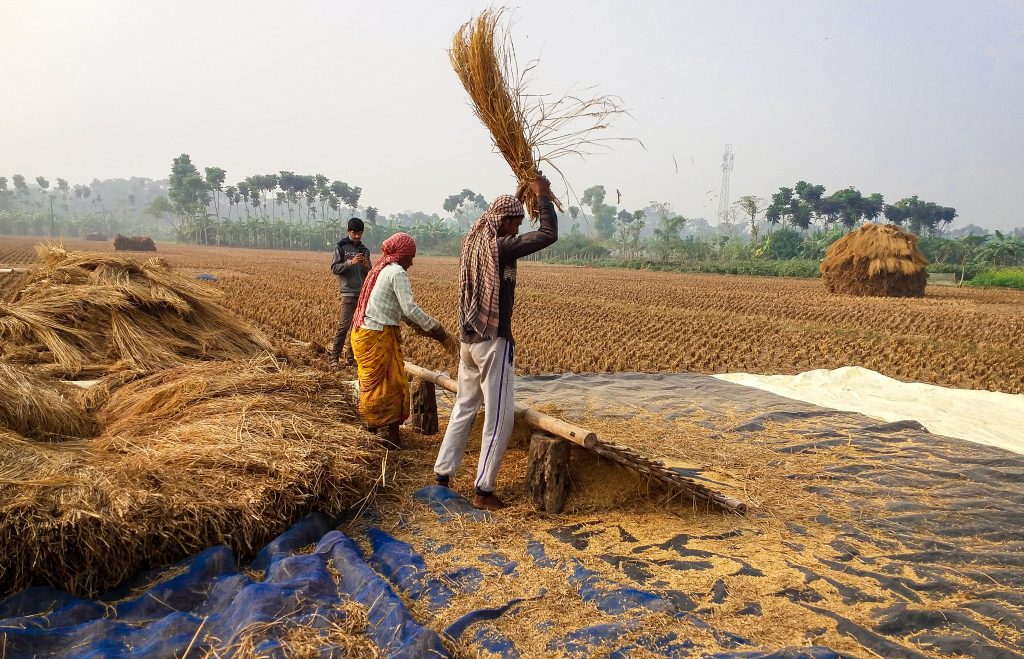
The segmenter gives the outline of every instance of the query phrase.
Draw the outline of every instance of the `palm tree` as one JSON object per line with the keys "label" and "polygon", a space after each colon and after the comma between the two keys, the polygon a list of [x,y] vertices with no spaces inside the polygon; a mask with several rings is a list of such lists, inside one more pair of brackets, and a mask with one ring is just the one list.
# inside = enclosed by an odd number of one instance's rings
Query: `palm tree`
{"label": "palm tree", "polygon": [[1024,242],[1014,236],[1007,236],[997,229],[994,236],[990,236],[982,246],[977,257],[980,262],[1006,267],[1018,264],[1024,252]]}

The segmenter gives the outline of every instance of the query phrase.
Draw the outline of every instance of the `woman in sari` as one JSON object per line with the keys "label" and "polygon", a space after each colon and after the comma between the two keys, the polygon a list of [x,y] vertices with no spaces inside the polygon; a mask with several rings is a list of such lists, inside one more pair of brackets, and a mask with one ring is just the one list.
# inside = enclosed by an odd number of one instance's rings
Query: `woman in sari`
{"label": "woman in sari", "polygon": [[408,418],[410,403],[409,385],[400,344],[400,323],[406,319],[437,340],[445,341],[446,333],[440,322],[423,311],[414,300],[407,270],[412,266],[416,251],[415,239],[405,233],[397,233],[383,242],[381,257],[366,276],[353,318],[352,349],[357,366],[360,390],[360,413],[367,427],[385,429],[385,439],[396,448],[400,445],[399,426]]}

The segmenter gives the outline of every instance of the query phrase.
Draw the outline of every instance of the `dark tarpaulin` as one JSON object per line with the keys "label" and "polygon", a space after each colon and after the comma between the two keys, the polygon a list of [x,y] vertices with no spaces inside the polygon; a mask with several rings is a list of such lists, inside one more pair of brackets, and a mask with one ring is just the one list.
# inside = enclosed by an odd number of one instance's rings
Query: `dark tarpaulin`
{"label": "dark tarpaulin", "polygon": [[[692,374],[563,375],[522,378],[517,383],[517,395],[526,402],[557,401],[562,410],[614,409],[624,403],[672,419],[707,413],[708,441],[714,441],[717,433],[758,433],[771,422],[804,421],[795,441],[772,446],[780,452],[797,452],[850,444],[856,448],[858,459],[827,467],[829,486],[807,489],[824,500],[839,498],[863,513],[856,528],[835,522],[823,514],[817,521],[835,527],[830,555],[817,557],[816,567],[790,565],[805,574],[805,590],[775,594],[835,620],[840,631],[881,656],[921,656],[907,642],[940,654],[969,654],[973,656],[1022,656],[1024,645],[1024,456],[994,447],[931,434],[915,421],[885,422],[852,413],[831,410],[707,376]],[[878,602],[871,629],[821,607],[815,585],[825,583],[837,590],[845,603]],[[843,580],[849,575],[869,580],[881,588],[885,599],[865,593]],[[549,532],[568,536],[567,542],[585,542],[586,524]],[[713,560],[716,556],[685,550],[685,536],[676,543],[683,561]],[[792,546],[797,548],[808,530],[792,523]],[[643,570],[625,564],[622,571],[643,583]],[[855,547],[859,542],[872,549],[869,556]],[[956,605],[932,603],[954,596]],[[994,627],[1010,628],[1010,641]],[[641,546],[634,555],[645,555]]]}
{"label": "dark tarpaulin", "polygon": [[[589,554],[591,539],[609,527],[599,519],[536,525],[525,561],[513,561],[493,547],[481,547],[476,561],[434,572],[430,565],[452,545],[428,540],[421,549],[378,528],[367,528],[361,547],[317,514],[302,520],[266,547],[250,565],[263,579],[253,580],[225,547],[213,547],[170,569],[146,574],[97,600],[84,600],[45,586],[29,589],[0,601],[0,643],[8,656],[194,656],[228,646],[254,624],[279,621],[256,640],[261,654],[281,656],[280,634],[295,624],[324,629],[345,615],[338,607],[349,599],[366,606],[370,623],[365,634],[389,657],[448,656],[440,635],[446,634],[474,649],[505,657],[523,656],[514,639],[502,634],[494,622],[530,601],[517,599],[470,611],[443,630],[432,630],[416,620],[399,595],[425,602],[428,610],[441,610],[480,590],[485,569],[511,576],[536,569],[563,573],[583,601],[614,617],[615,622],[570,629],[538,626],[549,651],[582,658],[600,651],[612,657],[646,655],[828,659],[839,655],[825,647],[765,648],[719,627],[697,601],[720,604],[736,597],[721,578],[707,595],[671,588],[654,576],[651,566],[684,572],[708,569],[715,561],[729,561],[737,575],[752,579],[766,578],[761,567],[728,551],[739,531],[701,535],[680,534],[653,543],[625,521],[612,530],[618,539],[616,547]],[[1007,451],[931,435],[914,423],[882,423],[855,414],[833,412],[703,375],[626,375],[523,378],[518,391],[524,400],[556,400],[563,410],[592,409],[605,401],[627,401],[672,419],[699,411],[710,413],[709,439],[719,432],[757,433],[770,421],[809,420],[798,439],[774,448],[792,452],[853,441],[860,449],[857,460],[830,467],[832,483],[813,494],[881,505],[887,514],[865,517],[855,529],[821,516],[818,521],[837,528],[826,555],[789,565],[803,576],[803,587],[764,592],[761,601],[739,600],[738,616],[760,616],[769,598],[781,598],[834,621],[839,630],[878,656],[915,658],[923,653],[1018,657],[1024,649],[993,630],[996,625],[1024,631],[1024,459]],[[485,523],[488,516],[472,509],[462,496],[433,485],[414,495],[444,523]],[[873,623],[865,626],[824,605],[823,585],[835,590],[843,603],[873,606]],[[671,615],[679,624],[672,632],[636,636],[646,615]],[[717,640],[719,651],[699,651],[688,638],[689,630],[701,630]],[[791,523],[789,546],[800,550],[810,529]],[[574,559],[552,559],[545,548],[555,543],[578,553]],[[851,576],[877,584],[884,596],[866,592],[850,581]],[[592,567],[595,560],[614,566],[621,578],[610,579]],[[345,650],[325,643],[322,656],[343,656]],[[738,415],[743,421],[727,428],[722,424]]]}

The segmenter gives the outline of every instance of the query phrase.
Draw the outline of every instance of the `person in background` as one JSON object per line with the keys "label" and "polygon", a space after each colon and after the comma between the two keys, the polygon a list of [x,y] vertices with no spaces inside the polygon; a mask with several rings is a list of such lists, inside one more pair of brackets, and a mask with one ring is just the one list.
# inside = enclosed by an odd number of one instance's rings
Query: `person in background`
{"label": "person in background", "polygon": [[336,368],[343,349],[346,362],[350,365],[354,365],[350,335],[353,317],[363,283],[372,265],[369,250],[361,241],[364,230],[364,223],[360,218],[354,217],[348,221],[347,236],[337,243],[331,270],[339,278],[339,288],[342,300],[341,313],[337,330],[329,358],[329,363],[332,368]]}
{"label": "person in background", "polygon": [[410,415],[410,389],[400,343],[401,338],[400,323],[404,320],[411,322],[433,338],[443,342],[447,335],[440,322],[426,313],[415,303],[407,271],[412,266],[416,251],[415,241],[408,233],[397,233],[382,243],[382,256],[367,275],[353,315],[352,346],[357,367],[360,393],[359,409],[365,426],[375,429],[385,429],[385,440],[395,448],[400,447],[399,427]]}
{"label": "person in background", "polygon": [[517,234],[525,213],[521,201],[524,185],[516,196],[500,195],[476,222],[463,243],[460,260],[460,321],[461,339],[457,397],[434,468],[437,483],[446,487],[459,466],[480,405],[485,405],[483,435],[475,485],[474,507],[487,510],[498,510],[505,505],[494,493],[496,478],[512,431],[514,418],[514,342],[511,330],[515,291],[517,259],[534,253],[558,241],[557,218],[550,196],[550,182],[538,172],[538,177],[529,183],[537,197],[540,226],[536,231]]}

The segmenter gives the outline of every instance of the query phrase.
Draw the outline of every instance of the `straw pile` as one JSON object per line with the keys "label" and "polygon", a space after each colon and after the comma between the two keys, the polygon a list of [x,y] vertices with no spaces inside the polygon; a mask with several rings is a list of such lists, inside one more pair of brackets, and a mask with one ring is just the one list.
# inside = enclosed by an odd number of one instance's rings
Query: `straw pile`
{"label": "straw pile", "polygon": [[91,436],[96,430],[95,422],[81,409],[80,394],[76,387],[46,379],[22,367],[0,360],[0,427],[26,438],[44,441],[60,441]]}
{"label": "straw pile", "polygon": [[917,247],[917,236],[902,230],[894,225],[867,224],[842,237],[830,247],[820,267],[821,274],[826,287],[830,293],[866,296],[920,297],[924,295],[927,278],[927,260]]}
{"label": "straw pile", "polygon": [[[548,644],[552,638],[587,625],[620,624],[631,616],[637,627],[614,641],[620,648],[639,635],[658,636],[672,629],[695,645],[694,654],[722,652],[721,640],[707,630],[661,614],[609,615],[580,600],[578,589],[557,562],[576,560],[613,582],[665,594],[684,594],[697,605],[698,616],[722,630],[738,633],[768,647],[805,646],[808,638],[851,656],[862,656],[865,650],[827,618],[818,615],[779,593],[808,587],[797,566],[807,566],[841,584],[854,586],[874,599],[865,604],[846,601],[834,590],[819,589],[825,600],[818,605],[866,626],[873,626],[872,608],[895,599],[870,578],[830,569],[817,560],[835,555],[831,544],[857,516],[848,504],[858,496],[821,497],[808,489],[835,485],[828,468],[856,459],[858,447],[848,445],[789,453],[778,449],[807,442],[806,432],[822,428],[808,419],[768,425],[762,432],[732,431],[756,413],[720,416],[694,408],[673,420],[630,406],[611,408],[597,398],[592,409],[563,410],[552,404],[544,410],[682,467],[688,465],[715,482],[715,486],[756,504],[750,515],[710,514],[685,496],[670,493],[582,449],[573,449],[571,468],[573,491],[564,515],[538,513],[525,493],[526,447],[510,441],[496,493],[510,505],[487,523],[443,520],[413,498],[412,491],[431,481],[437,439],[413,435],[404,442],[398,470],[411,481],[378,520],[356,520],[343,530],[356,538],[365,524],[380,527],[424,553],[429,575],[444,580],[466,566],[478,567],[485,575],[480,589],[455,598],[451,607],[433,610],[427,597],[405,599],[418,620],[440,631],[472,609],[487,607],[516,598],[534,598],[481,625],[513,639],[524,656],[560,656]],[[452,485],[470,498],[480,426],[471,431],[471,449]],[[547,569],[536,566],[528,545],[539,541],[555,566]],[[480,559],[498,553],[520,565],[513,573]],[[461,637],[471,657],[480,651],[471,629]],[[758,617],[740,611],[749,602],[758,602],[765,612]],[[723,584],[729,595],[725,601],[714,600],[715,584]],[[882,550],[865,542],[864,556],[877,556]],[[808,532],[797,537],[788,524],[801,524]],[[607,654],[610,649],[594,648],[592,655]],[[836,528],[823,523],[822,518],[835,520]],[[681,546],[666,542],[682,536]],[[842,540],[861,547],[850,535]]]}
{"label": "straw pile", "polygon": [[[468,93],[476,115],[489,131],[494,145],[510,166],[520,185],[519,194],[530,217],[538,217],[536,196],[524,184],[538,177],[542,162],[561,173],[553,161],[564,155],[585,155],[587,147],[597,146],[602,140],[591,139],[593,131],[607,128],[612,117],[625,112],[613,97],[605,96],[585,98],[570,93],[553,102],[546,102],[543,96],[526,94],[526,77],[537,63],[531,63],[520,72],[510,39],[502,24],[503,9],[491,7],[460,27],[454,35],[449,53],[451,65]],[[562,211],[561,201],[554,197],[555,206]]]}
{"label": "straw pile", "polygon": [[155,244],[151,237],[127,236],[118,233],[113,240],[114,251],[157,251]]}
{"label": "straw pile", "polygon": [[334,608],[326,615],[318,611],[299,623],[292,618],[297,612],[282,612],[278,619],[267,622],[252,623],[240,631],[233,640],[226,642],[213,638],[206,639],[210,646],[202,655],[203,659],[254,659],[268,656],[265,647],[260,647],[268,640],[276,641],[281,649],[273,654],[288,659],[301,659],[328,656],[358,657],[368,659],[381,656],[380,648],[365,634],[370,623],[367,608],[353,601],[348,600]]}
{"label": "straw pile", "polygon": [[377,438],[356,426],[357,415],[350,387],[330,374],[284,366],[268,356],[249,362],[196,362],[148,376],[120,373],[100,383],[88,399],[102,428],[97,437],[56,443],[32,441],[11,428],[0,428],[0,574],[0,595],[34,583],[47,583],[86,596],[118,584],[139,570],[175,561],[214,544],[225,543],[243,558],[250,556],[299,516],[317,509],[332,514],[361,502],[375,490],[384,452]]}
{"label": "straw pile", "polygon": [[21,289],[8,304],[0,304],[0,355],[12,361],[37,365],[46,373],[65,376],[98,375],[124,368],[138,370],[180,365],[187,358],[223,359],[249,358],[271,347],[262,334],[220,306],[221,293],[206,284],[175,271],[158,257],[145,261],[97,253],[71,252],[53,245],[37,245],[39,263],[24,276]]}

